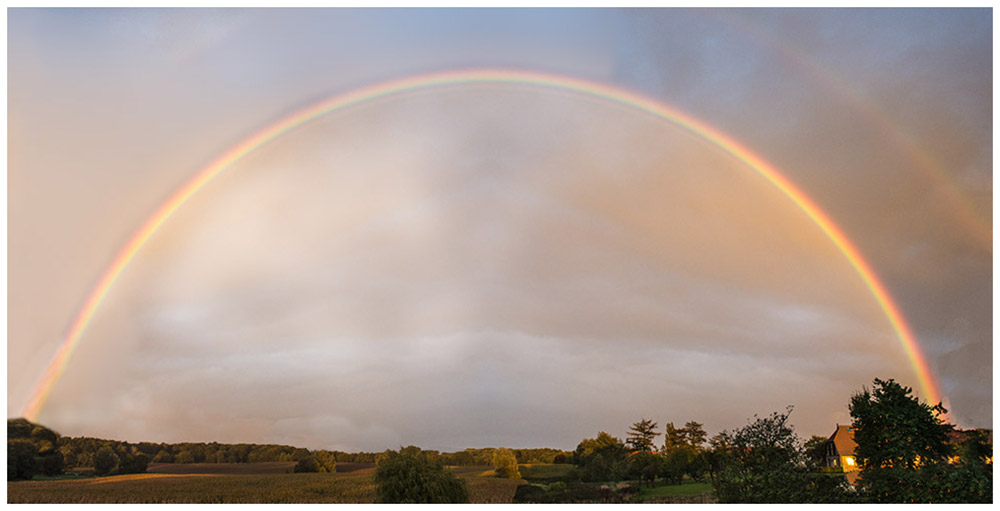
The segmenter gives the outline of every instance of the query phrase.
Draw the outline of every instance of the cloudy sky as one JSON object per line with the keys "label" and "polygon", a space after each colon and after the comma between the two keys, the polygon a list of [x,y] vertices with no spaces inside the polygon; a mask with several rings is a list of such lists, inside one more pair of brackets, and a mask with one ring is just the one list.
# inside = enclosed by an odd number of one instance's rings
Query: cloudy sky
{"label": "cloudy sky", "polygon": [[[601,430],[623,437],[634,420],[700,421],[711,434],[794,404],[792,419],[800,435],[829,434],[848,417],[848,398],[878,376],[920,388],[920,381],[874,296],[834,244],[783,194],[717,146],[674,124],[596,97],[528,85],[482,83],[392,96],[324,116],[258,149],[201,190],[170,219],[128,266],[99,308],[37,420],[64,434],[133,440],[281,443],[339,450],[380,450],[411,444],[447,450],[487,446],[570,448]],[[681,110],[739,141],[801,188],[845,231],[899,304],[935,374],[955,422],[964,427],[992,427],[992,13],[988,10],[659,10],[594,9],[8,10],[8,217],[7,416],[19,416],[93,285],[134,233],[172,193],[219,155],[258,130],[315,101],[383,81],[441,71],[488,68],[539,72],[619,87]]]}

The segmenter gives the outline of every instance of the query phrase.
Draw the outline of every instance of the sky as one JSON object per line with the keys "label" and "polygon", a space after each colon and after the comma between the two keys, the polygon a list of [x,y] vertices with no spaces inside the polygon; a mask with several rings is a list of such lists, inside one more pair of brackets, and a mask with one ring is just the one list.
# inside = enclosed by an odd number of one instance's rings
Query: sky
{"label": "sky", "polygon": [[[783,193],[710,140],[669,121],[597,96],[517,83],[435,87],[384,97],[317,118],[256,149],[199,190],[138,251],[97,309],[36,420],[65,435],[163,442],[281,443],[316,449],[376,451],[408,445],[444,450],[491,446],[571,448],[602,430],[621,437],[640,417],[679,425],[695,419],[711,434],[793,405],[791,420],[800,436],[827,435],[849,420],[848,399],[877,378],[893,378],[922,394],[921,382],[885,314],[845,254]],[[540,73],[614,87],[681,111],[734,139],[802,190],[851,239],[898,306],[938,382],[952,421],[962,427],[992,427],[992,13],[987,9],[154,9],[20,9],[7,11],[7,414],[19,417],[101,275],[137,231],[173,193],[220,155],[276,121],[325,98],[391,80],[445,71],[495,69]]]}

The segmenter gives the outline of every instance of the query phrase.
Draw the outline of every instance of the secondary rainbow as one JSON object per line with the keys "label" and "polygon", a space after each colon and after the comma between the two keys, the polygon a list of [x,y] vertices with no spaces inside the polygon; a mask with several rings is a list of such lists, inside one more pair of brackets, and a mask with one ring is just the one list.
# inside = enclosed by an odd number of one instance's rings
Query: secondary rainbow
{"label": "secondary rainbow", "polygon": [[334,96],[297,111],[264,128],[218,157],[175,193],[149,218],[120,251],[93,288],[77,313],[62,342],[40,379],[21,415],[30,420],[36,420],[53,388],[65,369],[75,348],[100,305],[119,276],[145,244],[174,213],[211,180],[256,149],[295,128],[326,114],[383,97],[429,89],[477,84],[508,84],[539,87],[600,98],[636,109],[680,126],[711,142],[744,164],[779,189],[815,223],[844,255],[868,288],[888,320],[914,368],[925,399],[933,404],[941,401],[942,395],[916,339],[890,294],[858,250],[837,225],[805,194],[767,162],[722,132],[674,108],[639,94],[610,86],[568,77],[534,72],[499,69],[479,69],[433,73],[389,81]]}

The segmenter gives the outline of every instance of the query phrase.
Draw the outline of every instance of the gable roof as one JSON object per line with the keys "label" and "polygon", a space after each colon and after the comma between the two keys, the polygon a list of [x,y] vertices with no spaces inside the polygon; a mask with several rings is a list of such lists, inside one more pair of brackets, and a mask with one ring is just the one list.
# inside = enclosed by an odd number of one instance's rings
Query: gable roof
{"label": "gable roof", "polygon": [[842,456],[853,455],[857,446],[856,442],[854,440],[854,428],[849,425],[839,425],[838,423],[837,428],[828,441],[833,443],[838,454]]}

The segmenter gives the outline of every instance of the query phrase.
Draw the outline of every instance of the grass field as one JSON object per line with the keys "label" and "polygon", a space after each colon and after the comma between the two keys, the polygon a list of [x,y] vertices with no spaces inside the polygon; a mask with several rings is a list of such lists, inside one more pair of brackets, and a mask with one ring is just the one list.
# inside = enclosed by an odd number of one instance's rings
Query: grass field
{"label": "grass field", "polygon": [[[273,464],[197,464],[165,467],[160,464],[150,466],[152,473],[68,480],[8,482],[8,503],[372,503],[376,499],[373,466],[354,467],[348,472],[309,474],[288,474],[273,471],[282,468]],[[518,485],[524,480],[501,479],[484,475],[493,471],[488,467],[454,467],[453,471],[468,482],[472,503],[511,503]]]}
{"label": "grass field", "polygon": [[568,464],[520,464],[519,471],[523,479],[533,482],[542,482],[562,480],[575,466]]}
{"label": "grass field", "polygon": [[691,481],[686,481],[680,485],[666,485],[656,486],[651,488],[645,487],[636,495],[631,499],[635,501],[666,502],[708,502],[714,500],[712,484],[706,483],[698,483]]}

